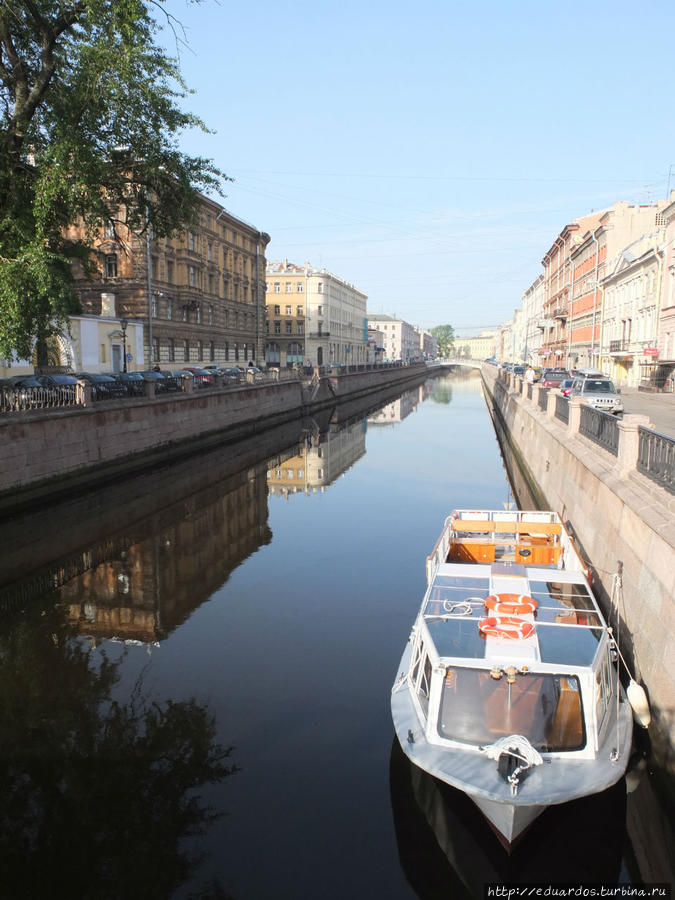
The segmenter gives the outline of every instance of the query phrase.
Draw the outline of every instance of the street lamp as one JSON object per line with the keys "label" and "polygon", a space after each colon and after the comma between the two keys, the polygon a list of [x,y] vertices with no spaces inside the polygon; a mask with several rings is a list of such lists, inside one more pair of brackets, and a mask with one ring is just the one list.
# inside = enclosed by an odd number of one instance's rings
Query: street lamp
{"label": "street lamp", "polygon": [[128,325],[128,321],[125,317],[120,319],[120,324],[122,332],[123,346],[123,371],[126,375],[127,371],[127,361],[126,338],[126,330]]}

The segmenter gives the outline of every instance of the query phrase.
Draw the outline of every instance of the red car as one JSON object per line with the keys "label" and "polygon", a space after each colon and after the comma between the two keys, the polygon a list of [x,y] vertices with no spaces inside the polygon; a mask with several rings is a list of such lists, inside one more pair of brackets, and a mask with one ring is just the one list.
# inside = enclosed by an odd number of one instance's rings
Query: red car
{"label": "red car", "polygon": [[544,373],[540,382],[540,385],[545,388],[559,388],[562,382],[570,378],[569,372],[565,371],[549,371]]}
{"label": "red car", "polygon": [[214,374],[210,371],[201,367],[195,366],[188,366],[181,369],[184,371],[188,371],[192,373],[194,377],[195,386],[202,387],[210,386],[214,384]]}

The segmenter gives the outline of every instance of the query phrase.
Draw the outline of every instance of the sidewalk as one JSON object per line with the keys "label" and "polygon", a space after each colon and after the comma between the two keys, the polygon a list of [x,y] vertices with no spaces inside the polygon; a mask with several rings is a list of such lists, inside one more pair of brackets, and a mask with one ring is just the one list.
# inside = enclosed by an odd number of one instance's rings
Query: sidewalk
{"label": "sidewalk", "polygon": [[624,412],[628,414],[640,414],[648,416],[655,430],[659,433],[675,439],[675,393],[654,393],[642,392],[632,387],[621,387],[621,393],[624,404]]}

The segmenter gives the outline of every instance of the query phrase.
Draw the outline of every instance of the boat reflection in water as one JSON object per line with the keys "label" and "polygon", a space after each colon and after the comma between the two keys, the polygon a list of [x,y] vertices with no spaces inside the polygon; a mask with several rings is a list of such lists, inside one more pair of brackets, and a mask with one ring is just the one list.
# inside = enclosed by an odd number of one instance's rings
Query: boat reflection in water
{"label": "boat reflection in water", "polygon": [[485,884],[618,884],[621,872],[625,830],[626,787],[624,778],[606,791],[546,809],[510,855],[504,852],[481,813],[465,794],[438,780],[410,762],[394,738],[390,762],[390,784],[392,809],[400,862],[409,883],[420,898],[452,897],[483,898]]}

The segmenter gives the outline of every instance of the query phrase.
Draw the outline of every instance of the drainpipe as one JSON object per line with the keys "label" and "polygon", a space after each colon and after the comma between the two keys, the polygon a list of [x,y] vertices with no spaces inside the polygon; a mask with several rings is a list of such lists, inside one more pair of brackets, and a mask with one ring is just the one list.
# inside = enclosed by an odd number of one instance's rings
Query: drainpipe
{"label": "drainpipe", "polygon": [[598,285],[599,255],[599,243],[592,230],[591,237],[596,245],[596,261],[594,279],[594,302],[593,309],[592,332],[591,355],[591,366],[594,357],[595,341],[596,312]]}
{"label": "drainpipe", "polygon": [[148,220],[149,212],[147,206],[145,210],[146,224],[146,253],[147,275],[147,295],[148,317],[148,346],[149,350],[148,359],[148,370],[153,369],[153,364],[152,353],[153,347],[152,343],[153,339],[152,332],[152,291],[151,258],[150,225]]}
{"label": "drainpipe", "polygon": [[569,277],[570,281],[570,290],[568,306],[568,317],[567,321],[568,341],[567,364],[568,371],[571,367],[571,342],[572,320],[572,312],[574,288],[574,264],[570,253],[569,259],[570,273]]}
{"label": "drainpipe", "polygon": [[256,239],[256,305],[257,309],[256,320],[256,365],[260,367],[263,360],[261,341],[260,303],[260,243],[261,235],[258,231]]}

